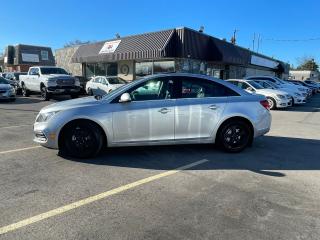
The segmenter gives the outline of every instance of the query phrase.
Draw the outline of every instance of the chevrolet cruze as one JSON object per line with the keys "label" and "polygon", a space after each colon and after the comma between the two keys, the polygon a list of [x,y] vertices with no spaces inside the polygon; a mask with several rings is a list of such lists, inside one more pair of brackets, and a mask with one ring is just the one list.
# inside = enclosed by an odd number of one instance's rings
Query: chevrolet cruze
{"label": "chevrolet cruze", "polygon": [[80,158],[87,158],[97,155],[103,147],[110,147],[152,145],[190,144],[201,143],[215,143],[227,152],[239,152],[251,145],[254,138],[263,135],[269,131],[271,123],[271,116],[269,110],[268,102],[264,96],[251,94],[225,81],[202,75],[172,73],[150,76],[123,86],[102,97],[89,97],[56,103],[43,108],[39,113],[34,124],[34,141],[48,148],[59,149],[60,154]]}

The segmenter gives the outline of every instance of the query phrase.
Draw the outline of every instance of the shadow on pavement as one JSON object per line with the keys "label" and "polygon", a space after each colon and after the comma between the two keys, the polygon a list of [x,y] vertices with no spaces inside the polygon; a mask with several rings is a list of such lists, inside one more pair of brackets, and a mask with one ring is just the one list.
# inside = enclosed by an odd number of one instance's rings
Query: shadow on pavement
{"label": "shadow on pavement", "polygon": [[112,148],[108,149],[100,156],[90,160],[69,159],[69,160],[92,164],[115,166],[129,168],[140,168],[158,170],[170,170],[194,162],[205,159],[210,161],[193,168],[197,170],[248,170],[260,174],[276,177],[282,177],[286,175],[281,170],[320,170],[320,140],[281,137],[267,136],[257,138],[253,146],[240,153],[234,154],[225,153],[215,148],[214,145],[187,145],[165,146],[134,147]]}

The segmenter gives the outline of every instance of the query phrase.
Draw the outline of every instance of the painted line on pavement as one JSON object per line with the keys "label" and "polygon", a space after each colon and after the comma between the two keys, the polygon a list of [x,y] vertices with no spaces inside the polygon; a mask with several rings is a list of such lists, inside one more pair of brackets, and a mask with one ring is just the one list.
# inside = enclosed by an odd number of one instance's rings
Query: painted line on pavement
{"label": "painted line on pavement", "polygon": [[187,165],[152,176],[130,183],[108,191],[89,197],[83,199],[49,211],[23,220],[6,226],[0,227],[0,235],[10,232],[37,222],[59,215],[69,211],[83,206],[111,196],[122,192],[139,186],[171,175],[175,174],[183,170],[186,170],[198,165],[199,165],[209,161],[205,159]]}
{"label": "painted line on pavement", "polygon": [[23,125],[19,125],[11,126],[0,127],[0,129],[6,129],[15,128],[28,126],[32,126],[32,124],[27,124]]}
{"label": "painted line on pavement", "polygon": [[39,148],[42,146],[31,146],[33,147],[28,147],[24,148],[16,149],[4,151],[1,151],[0,154],[4,154],[17,152],[33,149]]}

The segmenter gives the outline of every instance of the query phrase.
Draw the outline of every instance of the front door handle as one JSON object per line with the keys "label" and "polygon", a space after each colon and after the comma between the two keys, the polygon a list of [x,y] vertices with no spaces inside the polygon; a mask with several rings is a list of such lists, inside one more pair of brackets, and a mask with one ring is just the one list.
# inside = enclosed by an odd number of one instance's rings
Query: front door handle
{"label": "front door handle", "polygon": [[220,107],[216,105],[211,105],[210,104],[209,109],[214,110],[218,109]]}
{"label": "front door handle", "polygon": [[165,113],[171,112],[171,110],[167,108],[163,108],[158,111],[159,112],[163,114],[167,114]]}

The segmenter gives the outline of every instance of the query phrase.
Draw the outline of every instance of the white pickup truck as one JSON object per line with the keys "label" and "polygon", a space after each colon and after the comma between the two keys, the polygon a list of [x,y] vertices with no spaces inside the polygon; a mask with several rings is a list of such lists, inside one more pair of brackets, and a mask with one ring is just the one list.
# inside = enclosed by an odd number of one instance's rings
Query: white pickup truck
{"label": "white pickup truck", "polygon": [[20,84],[22,91],[23,96],[27,97],[32,92],[41,93],[41,98],[44,100],[49,100],[52,95],[69,95],[73,98],[78,97],[80,89],[80,85],[79,80],[71,76],[63,69],[58,67],[46,66],[37,66],[33,67],[30,67],[27,75],[20,76]]}

